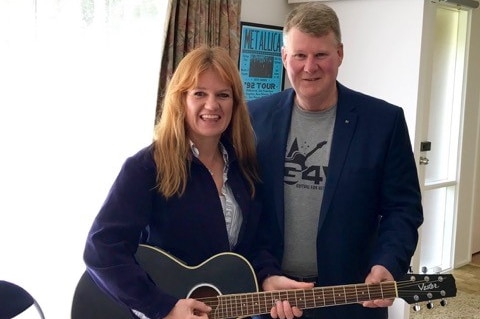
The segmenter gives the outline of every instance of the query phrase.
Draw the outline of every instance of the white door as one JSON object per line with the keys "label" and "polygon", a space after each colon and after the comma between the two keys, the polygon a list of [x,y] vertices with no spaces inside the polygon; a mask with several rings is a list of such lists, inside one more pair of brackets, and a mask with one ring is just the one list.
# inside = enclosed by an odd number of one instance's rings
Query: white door
{"label": "white door", "polygon": [[429,105],[425,109],[423,125],[421,134],[424,138],[420,151],[419,174],[422,191],[425,221],[420,230],[420,237],[418,255],[419,271],[425,271],[429,273],[439,272],[453,268],[454,243],[458,201],[459,171],[462,123],[464,106],[464,84],[465,62],[467,43],[469,11],[450,7],[436,6],[435,23],[432,64],[431,92]]}

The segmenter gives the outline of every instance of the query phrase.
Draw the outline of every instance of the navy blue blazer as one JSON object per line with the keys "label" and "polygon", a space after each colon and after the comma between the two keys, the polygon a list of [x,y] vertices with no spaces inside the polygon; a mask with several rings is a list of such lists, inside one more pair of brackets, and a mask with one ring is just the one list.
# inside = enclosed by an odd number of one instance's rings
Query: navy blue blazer
{"label": "navy blue blazer", "polygon": [[[163,318],[169,313],[179,299],[163,291],[150,280],[145,272],[135,261],[133,257],[139,244],[143,243],[160,248],[191,266],[197,265],[216,254],[230,250],[223,210],[216,186],[207,169],[195,156],[191,164],[185,192],[181,197],[175,196],[168,199],[158,193],[156,186],[156,169],[151,147],[146,147],[126,160],[112,186],[108,195],[89,232],[84,253],[84,259],[89,273],[94,281],[108,294],[131,309],[136,309],[151,318]],[[241,172],[239,164],[231,144],[222,140],[229,154],[228,183],[242,212],[243,219],[237,244],[232,250],[248,258],[251,250],[261,211],[260,203],[250,195],[250,189]]]}
{"label": "navy blue blazer", "polygon": [[[403,110],[399,107],[355,91],[337,83],[338,100],[335,124],[317,235],[318,286],[363,283],[372,266],[377,264],[385,266],[398,281],[407,271],[411,258],[416,248],[418,237],[417,229],[423,221],[420,190],[414,157]],[[265,212],[264,231],[279,265],[283,255],[284,213],[284,162],[294,96],[293,88],[279,93],[249,102],[249,109],[256,136],[257,149],[263,183],[260,187]],[[325,308],[327,318],[386,318],[386,309],[367,309],[357,305]],[[273,265],[273,261],[264,260],[263,263]]]}

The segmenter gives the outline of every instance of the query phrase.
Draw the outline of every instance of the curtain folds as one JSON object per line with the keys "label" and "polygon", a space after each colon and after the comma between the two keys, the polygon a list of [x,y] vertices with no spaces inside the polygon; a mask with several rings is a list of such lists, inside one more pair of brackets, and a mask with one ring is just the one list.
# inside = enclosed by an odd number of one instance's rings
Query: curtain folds
{"label": "curtain folds", "polygon": [[157,100],[157,119],[161,112],[161,106],[165,89],[169,79],[178,64],[187,52],[202,44],[206,44],[212,46],[220,46],[228,49],[233,60],[238,62],[240,35],[240,20],[241,0],[171,0],[170,12],[168,18],[168,24],[163,54],[161,62]]}

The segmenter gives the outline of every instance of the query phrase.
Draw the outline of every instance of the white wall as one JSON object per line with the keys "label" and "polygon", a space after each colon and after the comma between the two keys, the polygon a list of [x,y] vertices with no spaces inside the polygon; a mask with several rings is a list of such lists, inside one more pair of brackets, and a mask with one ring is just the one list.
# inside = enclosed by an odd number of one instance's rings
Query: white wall
{"label": "white wall", "polygon": [[284,19],[290,8],[286,0],[242,0],[241,15],[241,20],[247,22],[259,23],[263,24],[279,26],[283,26]]}

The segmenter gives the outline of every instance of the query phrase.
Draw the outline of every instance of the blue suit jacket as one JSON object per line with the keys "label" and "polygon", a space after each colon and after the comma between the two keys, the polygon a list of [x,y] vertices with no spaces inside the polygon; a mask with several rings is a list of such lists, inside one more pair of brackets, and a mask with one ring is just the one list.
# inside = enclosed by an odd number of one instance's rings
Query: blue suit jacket
{"label": "blue suit jacket", "polygon": [[[397,280],[406,273],[417,243],[418,235],[417,229],[423,221],[420,191],[415,163],[403,110],[386,102],[351,90],[337,83],[338,93],[337,112],[316,241],[317,245],[318,282],[320,286],[357,283],[363,283],[372,265],[379,264],[385,266]],[[292,88],[248,103],[253,125],[256,133],[258,158],[260,163],[263,183],[260,189],[266,215],[264,233],[279,264],[283,255],[284,213],[284,162],[294,96]],[[386,309],[366,309],[357,305],[324,308],[326,318],[386,318]],[[264,264],[274,264],[274,262],[265,260]]]}

